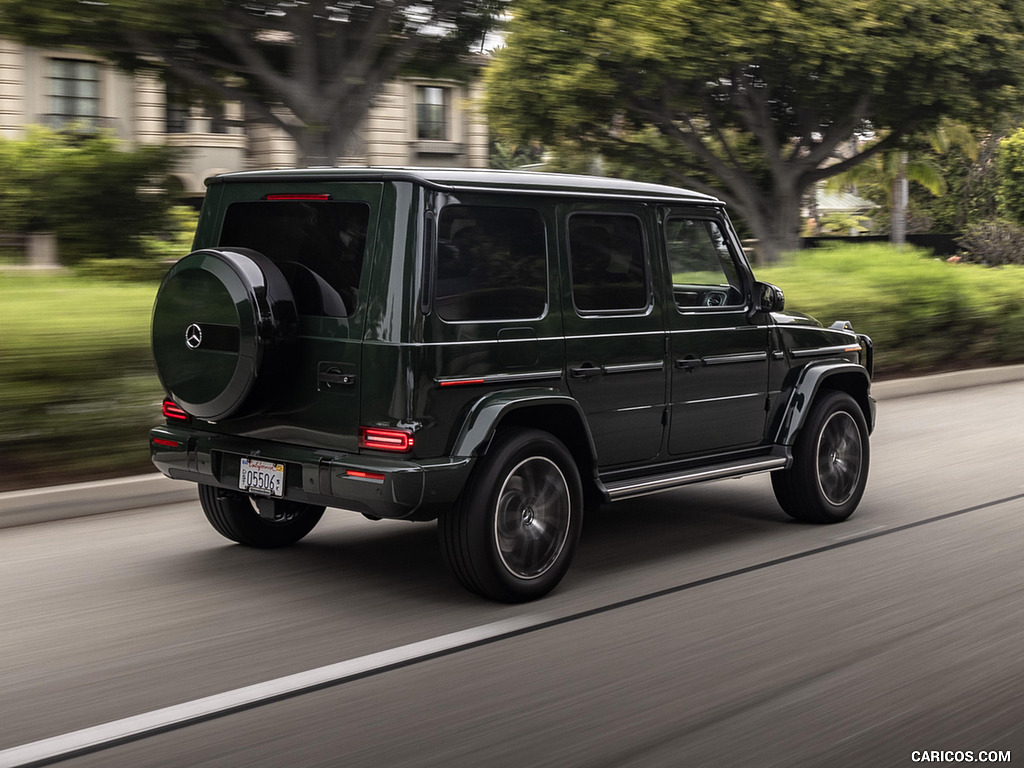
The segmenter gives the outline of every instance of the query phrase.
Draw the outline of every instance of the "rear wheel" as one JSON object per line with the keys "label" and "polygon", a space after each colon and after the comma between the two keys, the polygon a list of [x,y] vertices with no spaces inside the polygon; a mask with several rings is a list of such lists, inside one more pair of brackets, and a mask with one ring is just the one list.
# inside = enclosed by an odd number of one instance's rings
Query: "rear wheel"
{"label": "rear wheel", "polygon": [[[257,548],[278,548],[291,545],[303,538],[316,526],[324,512],[324,507],[310,505],[279,499],[255,499],[248,495],[205,485],[199,485],[199,496],[204,513],[214,529],[226,538],[244,545]],[[261,511],[257,504],[264,506]]]}
{"label": "rear wheel", "polygon": [[785,512],[797,520],[816,523],[834,523],[847,519],[858,506],[866,485],[869,463],[869,446],[867,425],[860,407],[852,397],[844,392],[835,391],[822,395],[813,405],[806,424],[798,435],[794,447],[794,461],[790,468],[772,473],[772,482],[776,497]]}
{"label": "rear wheel", "polygon": [[530,429],[513,429],[498,436],[477,466],[458,504],[439,519],[439,538],[449,566],[465,587],[486,597],[503,602],[523,602],[544,596],[560,582],[571,562],[582,525],[582,488],[574,459],[562,443],[547,433]]}

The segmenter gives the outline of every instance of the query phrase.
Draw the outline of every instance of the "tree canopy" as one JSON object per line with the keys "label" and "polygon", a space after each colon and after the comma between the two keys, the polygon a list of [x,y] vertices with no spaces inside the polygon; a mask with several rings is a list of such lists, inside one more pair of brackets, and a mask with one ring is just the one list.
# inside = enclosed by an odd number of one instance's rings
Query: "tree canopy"
{"label": "tree canopy", "polygon": [[334,163],[383,85],[406,67],[449,67],[486,33],[506,0],[281,0],[275,3],[246,0],[71,0],[0,0],[0,26],[6,34],[38,46],[88,48],[128,69],[157,68],[170,80],[221,99],[241,101],[249,112],[283,129],[295,139],[304,162],[311,164]]}
{"label": "tree canopy", "polygon": [[[609,158],[627,158],[639,175],[713,192],[734,206],[769,258],[797,244],[801,198],[813,185],[903,141],[909,135],[933,127],[943,115],[971,120],[1016,104],[1024,77],[1024,3],[1016,0],[748,0],[711,3],[704,0],[518,0],[505,45],[488,73],[488,112],[495,129],[513,139],[570,140],[591,146]],[[850,142],[857,133],[886,136],[881,142]]]}

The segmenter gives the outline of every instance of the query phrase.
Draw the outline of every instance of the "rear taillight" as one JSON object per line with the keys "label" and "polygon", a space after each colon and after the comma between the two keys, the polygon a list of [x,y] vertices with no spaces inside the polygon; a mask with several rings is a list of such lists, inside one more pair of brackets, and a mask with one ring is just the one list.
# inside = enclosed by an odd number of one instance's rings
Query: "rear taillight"
{"label": "rear taillight", "polygon": [[184,410],[170,399],[164,399],[162,406],[162,415],[168,419],[182,421],[187,421],[191,418]]}
{"label": "rear taillight", "polygon": [[359,447],[363,448],[396,452],[408,452],[413,448],[414,440],[412,433],[404,430],[372,427],[359,427]]}

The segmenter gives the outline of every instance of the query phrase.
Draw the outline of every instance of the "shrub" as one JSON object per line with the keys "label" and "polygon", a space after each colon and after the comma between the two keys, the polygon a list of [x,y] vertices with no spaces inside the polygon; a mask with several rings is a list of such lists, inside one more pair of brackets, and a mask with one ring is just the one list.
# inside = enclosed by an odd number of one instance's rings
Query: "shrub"
{"label": "shrub", "polygon": [[850,320],[857,331],[869,334],[875,343],[877,373],[884,377],[999,364],[1024,362],[1024,312],[1019,297],[1024,294],[1024,268],[1011,265],[997,271],[973,264],[949,264],[922,249],[875,244],[826,246],[792,254],[781,266],[757,269],[757,278],[778,284],[786,293],[788,309],[804,312],[827,324],[837,320]]}
{"label": "shrub", "polygon": [[1015,264],[1020,265],[1024,264],[1024,228],[1008,220],[998,219],[970,225],[963,236],[957,239],[961,249],[958,255],[961,261],[992,266]]}
{"label": "shrub", "polygon": [[84,258],[102,257],[125,258],[137,255],[139,237],[148,233],[164,233],[167,227],[166,212],[170,200],[162,189],[178,151],[164,146],[143,146],[129,151],[114,137],[104,134],[77,134],[56,132],[37,127],[29,129],[25,139],[0,139],[0,221],[8,233],[56,232],[62,262],[73,263]]}
{"label": "shrub", "polygon": [[1019,224],[1024,224],[1024,127],[1003,139],[999,143],[995,158],[999,176],[997,195],[998,208],[1001,216]]}

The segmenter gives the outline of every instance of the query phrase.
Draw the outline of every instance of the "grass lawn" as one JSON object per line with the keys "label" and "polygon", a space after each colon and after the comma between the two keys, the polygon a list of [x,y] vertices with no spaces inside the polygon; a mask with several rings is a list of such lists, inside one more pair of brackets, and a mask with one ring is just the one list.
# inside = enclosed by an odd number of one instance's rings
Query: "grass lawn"
{"label": "grass lawn", "polygon": [[52,484],[149,471],[147,429],[160,421],[159,406],[162,395],[149,350],[149,323],[157,283],[117,283],[67,276],[2,273],[0,277],[0,444],[0,489]]}

